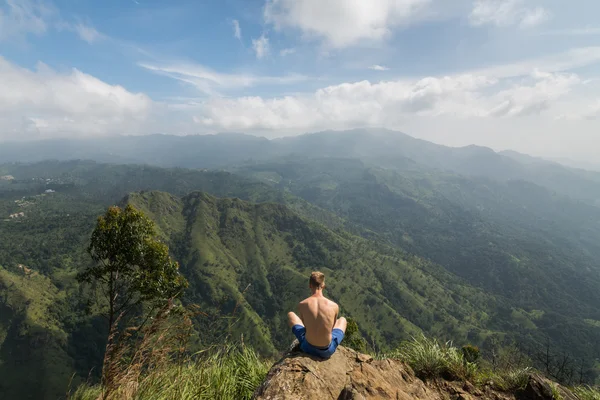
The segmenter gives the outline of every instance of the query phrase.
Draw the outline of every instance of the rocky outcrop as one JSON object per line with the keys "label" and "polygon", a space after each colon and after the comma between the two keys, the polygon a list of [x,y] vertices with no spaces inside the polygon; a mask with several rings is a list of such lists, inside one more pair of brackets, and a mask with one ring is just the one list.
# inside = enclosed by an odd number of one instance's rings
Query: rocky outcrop
{"label": "rocky outcrop", "polygon": [[[339,400],[395,399],[400,400],[418,399],[429,400],[472,400],[479,399],[502,400],[553,400],[551,388],[546,380],[533,374],[526,389],[514,394],[497,392],[488,387],[480,389],[469,383],[440,381],[426,383],[419,379],[408,365],[396,360],[376,360],[371,357],[340,346],[335,354],[328,360],[321,360],[296,351],[291,351],[272,367],[265,380],[255,393],[254,398],[258,400]],[[561,388],[564,400],[575,400],[571,393]]]}

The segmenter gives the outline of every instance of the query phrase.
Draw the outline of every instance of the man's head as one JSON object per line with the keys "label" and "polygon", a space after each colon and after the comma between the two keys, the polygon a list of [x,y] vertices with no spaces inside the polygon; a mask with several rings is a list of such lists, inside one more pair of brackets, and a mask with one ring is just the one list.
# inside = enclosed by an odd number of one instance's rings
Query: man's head
{"label": "man's head", "polygon": [[325,277],[323,273],[318,271],[314,271],[316,272],[312,272],[309,281],[309,285],[311,289],[324,289],[325,287]]}

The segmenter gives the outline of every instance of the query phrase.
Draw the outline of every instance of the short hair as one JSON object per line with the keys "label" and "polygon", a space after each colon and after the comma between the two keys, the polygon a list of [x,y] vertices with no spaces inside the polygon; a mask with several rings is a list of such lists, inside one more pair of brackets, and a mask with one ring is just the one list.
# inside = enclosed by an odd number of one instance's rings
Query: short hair
{"label": "short hair", "polygon": [[318,289],[322,289],[325,288],[325,276],[322,272],[316,271],[312,272],[310,277],[309,282],[310,287]]}

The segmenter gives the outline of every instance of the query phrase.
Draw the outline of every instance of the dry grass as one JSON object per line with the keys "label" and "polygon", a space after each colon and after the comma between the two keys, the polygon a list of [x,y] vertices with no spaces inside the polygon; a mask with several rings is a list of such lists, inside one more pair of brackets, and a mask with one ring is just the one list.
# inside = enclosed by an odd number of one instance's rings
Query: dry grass
{"label": "dry grass", "polygon": [[237,400],[250,399],[256,387],[262,382],[272,363],[260,359],[254,351],[242,344],[236,345],[230,344],[218,349],[211,349],[193,356],[186,355],[186,345],[191,329],[191,322],[188,315],[177,313],[171,305],[160,311],[149,326],[141,329],[130,329],[118,337],[113,331],[109,341],[104,362],[102,381],[100,385],[92,386],[84,384],[68,397],[73,400],[111,400],[196,399]]}

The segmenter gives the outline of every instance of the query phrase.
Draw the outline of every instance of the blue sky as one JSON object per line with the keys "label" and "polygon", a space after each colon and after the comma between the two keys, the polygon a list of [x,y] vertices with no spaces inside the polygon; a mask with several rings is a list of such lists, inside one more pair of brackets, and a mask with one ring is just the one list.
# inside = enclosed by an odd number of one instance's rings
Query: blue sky
{"label": "blue sky", "polygon": [[600,21],[600,2],[593,0],[287,0],[215,0],[193,1],[123,0],[0,0],[0,140],[157,133],[198,134],[232,131],[275,137],[329,129],[342,129],[367,126],[386,127],[455,147],[474,143],[498,149],[511,148],[532,154],[594,161],[599,147],[600,85]]}

